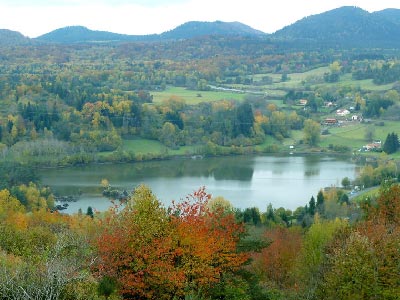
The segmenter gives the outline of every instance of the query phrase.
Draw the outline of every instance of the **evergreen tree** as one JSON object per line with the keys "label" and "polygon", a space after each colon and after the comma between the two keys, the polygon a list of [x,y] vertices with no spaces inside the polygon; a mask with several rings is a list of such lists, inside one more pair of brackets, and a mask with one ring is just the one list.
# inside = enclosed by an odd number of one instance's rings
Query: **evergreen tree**
{"label": "evergreen tree", "polygon": [[92,208],[90,205],[87,209],[87,211],[86,215],[90,216],[92,219],[94,217],[94,213]]}
{"label": "evergreen tree", "polygon": [[251,128],[253,127],[254,119],[253,111],[251,105],[248,103],[244,103],[240,105],[239,105],[236,110],[235,131],[235,135],[237,136],[241,134],[248,137],[251,133]]}
{"label": "evergreen tree", "polygon": [[324,196],[322,190],[320,190],[317,195],[316,208],[319,213],[322,214],[324,210],[324,200],[325,202]]}
{"label": "evergreen tree", "polygon": [[399,148],[399,144],[398,135],[395,133],[393,132],[388,134],[383,147],[383,151],[389,154],[395,153],[398,149]]}
{"label": "evergreen tree", "polygon": [[315,214],[316,204],[315,198],[312,196],[309,202],[309,206],[308,211],[310,215],[314,215]]}
{"label": "evergreen tree", "polygon": [[323,205],[324,203],[324,196],[322,190],[320,190],[317,195],[317,199],[316,206],[318,207]]}

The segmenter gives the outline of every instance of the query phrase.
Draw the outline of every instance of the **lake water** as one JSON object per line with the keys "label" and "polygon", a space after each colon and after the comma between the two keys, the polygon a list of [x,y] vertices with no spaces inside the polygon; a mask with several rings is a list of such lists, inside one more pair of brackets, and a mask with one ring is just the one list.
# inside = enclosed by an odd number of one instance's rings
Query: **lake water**
{"label": "lake water", "polygon": [[264,212],[270,202],[276,208],[283,207],[291,210],[307,204],[311,196],[315,196],[321,188],[329,186],[340,186],[343,177],[354,179],[358,168],[350,159],[313,155],[307,156],[242,156],[195,159],[181,159],[120,164],[91,165],[58,169],[49,169],[40,171],[43,184],[49,185],[57,193],[64,195],[80,195],[78,202],[71,202],[64,212],[71,213],[77,212],[81,208],[85,213],[88,206],[101,211],[106,210],[110,204],[109,200],[101,195],[101,179],[106,178],[114,188],[130,191],[136,186],[143,183],[149,186],[155,194],[166,206],[170,205],[172,200],[180,200],[200,187],[205,186],[207,192],[215,196],[222,196],[230,201],[237,208],[257,207]]}

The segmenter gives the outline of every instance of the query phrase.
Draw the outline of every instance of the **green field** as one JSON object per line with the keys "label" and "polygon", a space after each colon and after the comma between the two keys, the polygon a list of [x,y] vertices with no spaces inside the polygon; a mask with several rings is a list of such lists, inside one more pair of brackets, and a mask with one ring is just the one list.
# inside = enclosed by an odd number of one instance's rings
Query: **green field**
{"label": "green field", "polygon": [[155,140],[151,140],[140,138],[134,138],[136,139],[123,140],[123,150],[127,151],[131,151],[136,154],[166,154],[174,156],[175,155],[179,156],[184,155],[191,155],[196,153],[196,146],[182,146],[178,149],[174,150],[175,149],[170,149],[165,146],[160,142]]}
{"label": "green field", "polygon": [[383,144],[388,134],[394,132],[400,132],[400,122],[389,121],[385,121],[383,126],[378,126],[374,123],[369,124],[356,122],[347,124],[343,126],[337,127],[329,127],[329,135],[323,135],[321,138],[320,146],[325,148],[331,145],[335,145],[348,146],[354,150],[358,149],[372,141],[367,141],[365,136],[367,128],[371,127],[374,133],[372,138],[375,140],[381,140]]}
{"label": "green field", "polygon": [[127,151],[131,151],[138,154],[157,154],[161,153],[166,150],[164,149],[166,148],[163,144],[158,141],[139,138],[135,139],[125,140],[123,142],[123,150]]}
{"label": "green field", "polygon": [[201,91],[189,90],[185,88],[179,87],[169,87],[165,90],[160,92],[152,92],[153,98],[153,103],[160,103],[173,97],[178,97],[184,100],[188,104],[194,105],[203,102],[211,102],[225,99],[230,100],[238,100],[240,101],[244,99],[245,93],[232,92],[224,91]]}
{"label": "green field", "polygon": [[302,73],[294,73],[288,74],[288,80],[285,82],[281,82],[281,74],[257,74],[253,76],[253,81],[256,82],[260,81],[263,76],[270,76],[273,80],[272,84],[262,86],[263,91],[273,93],[273,91],[282,91],[289,89],[300,89],[307,85],[314,88],[319,87],[343,86],[357,88],[368,91],[384,91],[392,89],[393,84],[377,85],[373,83],[372,79],[360,80],[356,80],[352,79],[352,75],[348,73],[340,76],[339,82],[331,83],[326,83],[323,78],[324,74],[330,71],[328,66],[321,67]]}

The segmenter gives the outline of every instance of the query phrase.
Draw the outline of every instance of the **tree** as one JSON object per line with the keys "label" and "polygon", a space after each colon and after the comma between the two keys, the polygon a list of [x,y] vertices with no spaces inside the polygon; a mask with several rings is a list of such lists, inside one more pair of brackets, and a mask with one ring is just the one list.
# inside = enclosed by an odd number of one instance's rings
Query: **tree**
{"label": "tree", "polygon": [[135,189],[133,196],[121,212],[111,210],[103,226],[102,231],[97,240],[97,250],[101,259],[98,266],[98,276],[113,278],[117,280],[120,287],[120,292],[128,297],[138,297],[148,299],[164,299],[165,294],[173,294],[176,289],[182,289],[183,274],[179,269],[175,270],[173,266],[176,253],[172,247],[172,240],[168,235],[168,216],[166,210],[147,187],[141,185]]}
{"label": "tree", "polygon": [[371,141],[374,139],[375,135],[375,127],[371,126],[367,126],[365,129],[365,140],[370,142]]}
{"label": "tree", "polygon": [[311,146],[315,146],[319,143],[321,131],[320,124],[310,119],[307,119],[304,123],[304,130],[303,128],[304,138],[305,142],[309,144]]}
{"label": "tree", "polygon": [[237,107],[236,112],[235,126],[236,136],[242,134],[247,137],[250,136],[251,130],[253,126],[254,120],[254,116],[252,108],[250,104],[246,102],[242,104],[241,104]]}
{"label": "tree", "polygon": [[305,294],[307,299],[313,299],[313,295],[317,286],[321,283],[322,279],[321,275],[319,271],[325,258],[324,249],[334,237],[336,232],[348,226],[347,222],[342,220],[337,219],[333,221],[324,221],[316,217],[314,222],[304,236],[298,267],[299,281],[299,287]]}
{"label": "tree", "polygon": [[316,206],[315,198],[312,196],[309,202],[309,206],[308,211],[310,215],[314,215],[315,214]]}
{"label": "tree", "polygon": [[86,215],[92,218],[94,217],[94,213],[92,207],[90,206],[88,206],[87,210]]}
{"label": "tree", "polygon": [[380,299],[391,299],[387,298],[376,297],[379,295],[378,280],[376,271],[376,257],[370,241],[364,236],[357,232],[352,232],[345,243],[331,250],[333,255],[328,257],[330,266],[329,271],[323,274],[324,278],[323,282],[318,289],[317,294],[319,299]]}
{"label": "tree", "polygon": [[174,148],[177,146],[178,138],[178,133],[176,127],[176,126],[169,122],[165,122],[161,130],[160,134],[159,139],[162,143],[168,147],[170,147]]}
{"label": "tree", "polygon": [[399,142],[398,135],[395,133],[393,132],[388,134],[383,146],[383,151],[389,154],[395,153],[399,148]]}
{"label": "tree", "polygon": [[349,178],[348,177],[344,177],[341,182],[342,185],[344,189],[348,189],[351,185],[351,182]]}
{"label": "tree", "polygon": [[260,253],[253,253],[251,267],[257,275],[263,282],[267,282],[269,286],[289,289],[294,285],[295,279],[294,272],[299,253],[301,249],[302,239],[301,229],[299,227],[289,228],[277,227],[266,231],[265,236],[271,243],[268,247],[262,249]]}
{"label": "tree", "polygon": [[228,274],[240,268],[247,259],[247,255],[236,251],[237,244],[244,231],[243,226],[236,223],[233,213],[228,213],[222,208],[210,211],[208,204],[211,195],[206,194],[204,188],[200,189],[187,197],[186,201],[176,204],[169,210],[165,209],[159,201],[146,186],[140,186],[135,189],[132,197],[121,211],[111,210],[103,225],[102,231],[96,242],[100,260],[97,268],[99,277],[107,276],[116,279],[120,288],[119,292],[127,298],[154,299],[171,299],[175,297],[179,298],[191,291],[207,291],[215,284],[221,282],[224,274]]}
{"label": "tree", "polygon": [[324,207],[325,198],[322,190],[320,190],[317,195],[316,206],[316,208],[319,213],[323,213]]}
{"label": "tree", "polygon": [[323,279],[317,291],[317,299],[400,299],[400,279],[398,275],[398,267],[400,263],[400,254],[398,250],[400,246],[400,189],[398,185],[383,186],[375,206],[364,205],[365,217],[355,228],[348,228],[346,232],[338,234],[327,248],[326,257],[326,262],[321,268],[325,271],[322,275]]}
{"label": "tree", "polygon": [[341,202],[339,203],[344,203],[349,204],[349,198],[347,194],[345,193],[343,193],[340,197],[339,201]]}

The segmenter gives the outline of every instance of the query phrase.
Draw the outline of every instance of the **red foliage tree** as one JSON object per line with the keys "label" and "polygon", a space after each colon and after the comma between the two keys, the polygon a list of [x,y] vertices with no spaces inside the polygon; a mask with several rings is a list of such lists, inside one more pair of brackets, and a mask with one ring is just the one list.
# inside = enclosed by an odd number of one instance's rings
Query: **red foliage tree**
{"label": "red foliage tree", "polygon": [[259,276],[270,286],[281,288],[290,288],[294,286],[294,271],[301,248],[303,238],[300,228],[289,228],[278,227],[267,231],[265,235],[271,242],[271,244],[260,252],[253,255],[252,267]]}
{"label": "red foliage tree", "polygon": [[221,273],[235,271],[248,259],[247,255],[236,252],[236,246],[243,231],[243,227],[235,222],[234,216],[221,211],[211,213],[206,206],[210,197],[203,188],[191,195],[183,202],[174,206],[171,210],[165,210],[148,188],[141,186],[136,189],[133,198],[121,212],[113,210],[104,221],[102,232],[97,240],[97,247],[100,260],[97,269],[99,275],[117,279],[120,286],[120,292],[128,299],[171,299],[175,297],[183,297],[188,290],[199,290],[221,280]]}

